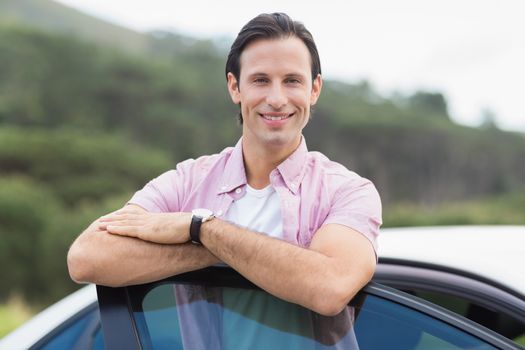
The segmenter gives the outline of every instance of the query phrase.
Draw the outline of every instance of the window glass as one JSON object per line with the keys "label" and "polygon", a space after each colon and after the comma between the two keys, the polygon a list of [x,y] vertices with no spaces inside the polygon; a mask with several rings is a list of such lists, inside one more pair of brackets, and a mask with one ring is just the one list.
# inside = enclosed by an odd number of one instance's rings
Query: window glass
{"label": "window glass", "polygon": [[407,292],[434,303],[474,321],[516,342],[521,345],[525,345],[525,324],[522,322],[502,311],[482,305],[478,302],[461,297],[444,293],[417,289],[407,291]]}
{"label": "window glass", "polygon": [[92,342],[91,346],[88,347],[88,349],[99,350],[104,350],[105,348],[103,336],[102,328],[99,321],[98,326],[95,331],[95,332],[92,337]]}
{"label": "window glass", "polygon": [[76,349],[81,350],[86,349],[100,350],[104,349],[104,345],[102,337],[102,333],[100,325],[100,316],[98,308],[94,308],[68,324],[62,329],[51,337],[41,348],[43,350],[47,350]]}
{"label": "window glass", "polygon": [[420,350],[427,349],[496,349],[479,339],[452,326],[409,308],[375,296],[368,296],[364,304],[359,308],[355,328],[360,350],[385,349],[391,348]]}
{"label": "window glass", "polygon": [[355,307],[348,306],[342,313],[333,317],[325,317],[297,305],[285,302],[263,291],[243,288],[207,287],[196,285],[165,284],[156,287],[148,293],[134,312],[142,344],[145,349],[358,349],[362,350],[373,349],[494,349],[482,341],[456,328],[414,310],[375,296],[367,296],[362,304]]}
{"label": "window glass", "polygon": [[134,312],[142,343],[145,348],[162,349],[269,349],[304,349],[331,348],[336,344],[347,349],[354,348],[355,340],[352,329],[352,309],[348,308],[337,317],[323,317],[304,308],[283,301],[259,290],[236,288],[206,287],[190,285],[163,285],[157,287],[148,293],[142,303],[142,310]]}

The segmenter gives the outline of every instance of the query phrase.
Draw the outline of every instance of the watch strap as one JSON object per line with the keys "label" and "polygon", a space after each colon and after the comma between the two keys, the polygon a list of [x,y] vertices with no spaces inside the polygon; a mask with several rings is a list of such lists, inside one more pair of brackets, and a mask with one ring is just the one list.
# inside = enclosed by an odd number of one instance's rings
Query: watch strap
{"label": "watch strap", "polygon": [[202,244],[200,240],[200,229],[203,221],[202,217],[196,215],[192,215],[192,217],[190,227],[190,238],[192,242],[193,243],[198,244]]}

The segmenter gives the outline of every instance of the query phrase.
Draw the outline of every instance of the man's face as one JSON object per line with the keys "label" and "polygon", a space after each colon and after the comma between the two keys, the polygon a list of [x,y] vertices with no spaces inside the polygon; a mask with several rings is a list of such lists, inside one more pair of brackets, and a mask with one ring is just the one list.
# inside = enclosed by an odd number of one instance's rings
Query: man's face
{"label": "man's face", "polygon": [[315,104],[319,95],[322,83],[320,75],[312,82],[311,73],[311,61],[309,52],[306,46],[299,38],[293,36],[288,38],[271,40],[263,39],[252,42],[243,51],[240,58],[240,74],[239,81],[229,72],[228,77],[228,88],[233,101],[237,104],[241,103],[241,110],[243,118],[243,141],[245,145],[270,148],[278,147],[293,150],[299,145],[302,131],[309,119],[311,106]]}

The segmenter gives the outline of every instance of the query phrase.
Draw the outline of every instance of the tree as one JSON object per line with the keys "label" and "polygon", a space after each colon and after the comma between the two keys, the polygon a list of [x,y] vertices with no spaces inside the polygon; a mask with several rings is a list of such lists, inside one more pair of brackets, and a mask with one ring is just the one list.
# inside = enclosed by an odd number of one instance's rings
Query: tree
{"label": "tree", "polygon": [[448,107],[444,96],[440,93],[418,91],[408,99],[410,106],[415,109],[423,112],[424,116],[435,116],[449,120]]}

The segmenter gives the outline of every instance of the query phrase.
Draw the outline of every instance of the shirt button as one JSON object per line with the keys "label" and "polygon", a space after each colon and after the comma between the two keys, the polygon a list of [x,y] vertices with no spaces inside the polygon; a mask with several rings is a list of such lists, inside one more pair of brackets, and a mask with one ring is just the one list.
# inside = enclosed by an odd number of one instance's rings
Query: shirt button
{"label": "shirt button", "polygon": [[223,211],[222,210],[218,210],[216,214],[217,216],[221,216],[223,213]]}
{"label": "shirt button", "polygon": [[295,184],[293,183],[291,183],[290,186],[292,189],[295,189]]}
{"label": "shirt button", "polygon": [[226,188],[226,186],[221,186],[220,190],[221,188],[221,191],[224,191]]}
{"label": "shirt button", "polygon": [[241,188],[237,188],[235,191],[235,193],[239,194],[243,191],[242,190]]}

